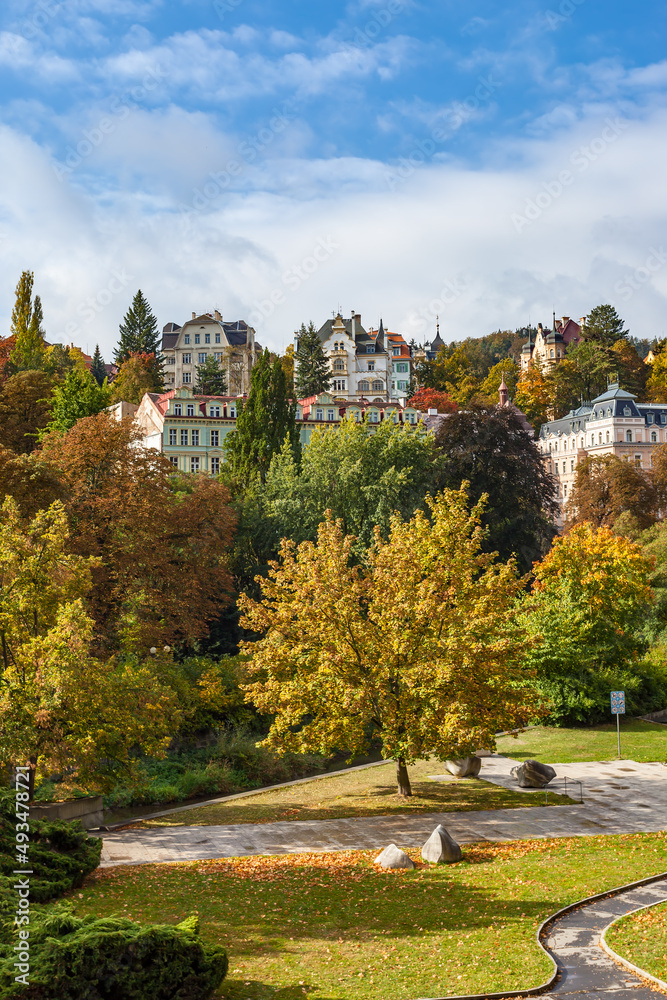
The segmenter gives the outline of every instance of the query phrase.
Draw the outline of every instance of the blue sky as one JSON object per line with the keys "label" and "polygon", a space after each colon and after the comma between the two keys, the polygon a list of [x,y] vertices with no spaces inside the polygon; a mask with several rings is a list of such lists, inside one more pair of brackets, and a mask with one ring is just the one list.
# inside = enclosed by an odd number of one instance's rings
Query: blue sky
{"label": "blue sky", "polygon": [[600,301],[612,301],[640,337],[667,334],[664,176],[667,7],[651,0],[639,5],[598,0],[462,4],[388,0],[320,4],[256,0],[5,0],[0,17],[0,255],[3,265],[0,308],[6,326],[20,269],[34,268],[50,338],[112,350],[119,320],[138,286],[147,293],[161,324],[217,307],[227,319],[250,318],[262,342],[282,350],[301,320],[321,322],[340,306],[420,340],[431,335],[437,314],[449,340],[548,319],[552,311],[578,317]]}

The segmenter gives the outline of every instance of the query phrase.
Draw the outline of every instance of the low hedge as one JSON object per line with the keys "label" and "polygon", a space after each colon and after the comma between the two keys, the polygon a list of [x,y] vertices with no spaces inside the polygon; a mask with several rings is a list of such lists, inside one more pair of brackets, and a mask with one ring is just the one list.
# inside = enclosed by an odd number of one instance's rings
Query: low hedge
{"label": "low hedge", "polygon": [[228,968],[227,954],[218,947],[205,947],[199,939],[198,918],[193,916],[177,925],[140,925],[121,917],[93,918],[76,918],[67,906],[59,906],[39,916],[30,936],[30,973],[28,986],[15,982],[15,953],[9,944],[0,950],[0,995],[5,1000],[135,1000],[205,1000],[222,983]]}

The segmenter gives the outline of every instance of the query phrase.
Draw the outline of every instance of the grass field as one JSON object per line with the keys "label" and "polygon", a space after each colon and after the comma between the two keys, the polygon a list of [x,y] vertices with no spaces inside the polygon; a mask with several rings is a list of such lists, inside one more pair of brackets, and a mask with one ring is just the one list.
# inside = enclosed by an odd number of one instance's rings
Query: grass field
{"label": "grass field", "polygon": [[416,998],[532,987],[544,980],[552,968],[534,941],[536,928],[545,916],[571,901],[667,869],[667,833],[622,836],[464,846],[464,861],[452,866],[420,867],[412,872],[388,872],[373,868],[370,852],[244,858],[97,870],[73,896],[77,914],[122,914],[142,922],[177,922],[193,911],[199,914],[204,938],[224,944],[228,950],[231,971],[218,996],[230,1000],[409,1000]]}
{"label": "grass field", "polygon": [[[445,773],[444,765],[436,761],[422,761],[410,768],[413,796],[407,800],[397,797],[395,776],[396,766],[393,762],[383,765],[267,792],[260,792],[249,797],[191,810],[145,821],[146,826],[237,824],[295,820],[315,820],[403,813],[437,812],[539,806],[544,805],[544,792],[518,793],[475,779],[457,779],[450,776],[443,781],[428,780],[429,775]],[[548,801],[553,804],[572,804],[570,799],[551,793]]]}
{"label": "grass field", "polygon": [[[570,763],[582,761],[604,761],[617,759],[616,721],[606,724],[587,728],[565,729],[542,727],[533,728],[516,737],[507,736],[497,739],[498,752],[520,760],[532,758],[548,763]],[[621,751],[624,758],[642,762],[667,761],[667,726],[621,718]]]}
{"label": "grass field", "polygon": [[607,942],[614,951],[634,964],[657,978],[667,981],[667,904],[661,904],[643,911],[634,916],[628,916],[612,927],[606,936]]}

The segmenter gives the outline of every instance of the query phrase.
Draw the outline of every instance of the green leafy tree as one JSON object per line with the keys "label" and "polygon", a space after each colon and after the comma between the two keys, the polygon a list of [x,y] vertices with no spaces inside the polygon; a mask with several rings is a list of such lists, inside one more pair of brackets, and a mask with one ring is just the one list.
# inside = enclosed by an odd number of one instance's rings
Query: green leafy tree
{"label": "green leafy tree", "polygon": [[312,320],[307,327],[303,323],[298,332],[299,345],[294,357],[294,371],[295,393],[297,398],[302,399],[317,395],[329,388],[332,378],[329,361],[323,350],[321,341]]}
{"label": "green leafy tree", "polygon": [[71,355],[69,349],[60,344],[55,344],[50,346],[46,349],[44,363],[44,370],[55,379],[62,379],[75,365],[75,360]]}
{"label": "green leafy tree", "polygon": [[161,343],[157,320],[141,290],[138,290],[133,299],[132,304],[119,327],[119,342],[114,354],[115,363],[120,365],[136,353],[151,354],[158,358]]}
{"label": "green leafy tree", "polygon": [[548,378],[552,388],[552,397],[554,401],[555,415],[559,417],[584,401],[590,401],[606,391],[609,381],[618,375],[619,361],[618,356],[602,343],[595,339],[581,343],[569,351],[567,357],[550,372]]}
{"label": "green leafy tree", "polygon": [[503,378],[507,386],[510,398],[514,399],[520,374],[519,365],[510,358],[499,362],[491,368],[480,389],[482,396],[489,400],[492,405],[498,403],[499,389]]}
{"label": "green leafy tree", "polygon": [[44,429],[50,418],[52,383],[51,379],[45,372],[37,370],[27,370],[18,372],[6,380],[0,387],[0,443],[5,445],[17,453],[30,453],[36,448],[40,432]]}
{"label": "green leafy tree", "polygon": [[104,360],[100,351],[99,344],[96,345],[92,361],[91,373],[99,386],[103,386],[107,378],[106,366]]}
{"label": "green leafy tree", "polygon": [[[640,691],[643,682],[638,659],[646,647],[640,628],[654,598],[648,582],[653,560],[629,539],[619,537],[607,529],[581,523],[555,542],[552,550],[536,568],[533,593],[524,599],[524,612],[519,617],[533,639],[527,649],[526,662],[536,672],[538,689],[551,704],[550,720],[559,725],[590,723],[608,717],[609,691],[619,687],[629,693]],[[641,711],[641,705],[635,702],[634,708]]]}
{"label": "green leafy tree", "polygon": [[33,298],[34,272],[23,271],[16,288],[16,296],[11,319],[11,334],[15,339],[15,344],[11,354],[11,361],[17,371],[42,370],[45,350],[44,333],[42,328],[43,316],[41,300],[37,295]]}
{"label": "green leafy tree", "polygon": [[450,344],[441,348],[434,360],[420,364],[417,368],[417,379],[421,386],[445,392],[459,405],[466,405],[480,392],[482,380],[478,371],[471,361],[463,346],[459,344]]}
{"label": "green leafy tree", "polygon": [[548,551],[555,532],[552,522],[556,509],[554,480],[546,470],[542,458],[532,437],[525,432],[518,416],[512,408],[471,405],[443,419],[436,433],[436,442],[444,458],[444,484],[455,489],[464,481],[469,482],[471,500],[476,503],[484,496],[489,498],[482,515],[482,522],[489,531],[483,545],[488,551],[498,551],[503,559],[516,554],[521,570],[526,571]]}
{"label": "green leafy tree", "polygon": [[63,433],[73,427],[77,420],[100,412],[110,404],[112,392],[105,379],[100,385],[87,369],[74,368],[66,376],[63,382],[55,386],[52,393],[51,410],[51,419],[42,434],[49,432]]}
{"label": "green leafy tree", "polygon": [[628,337],[629,331],[625,329],[624,321],[619,317],[615,308],[609,304],[604,304],[593,308],[586,318],[581,330],[581,336],[584,341],[596,343],[604,347],[611,347],[618,341]]}
{"label": "green leafy tree", "polygon": [[215,358],[212,353],[208,353],[204,363],[196,367],[196,386],[195,391],[203,395],[209,395],[213,396],[218,395],[222,396],[226,395],[228,390],[227,379],[227,373],[220,361]]}
{"label": "green leafy tree", "polygon": [[285,372],[279,359],[271,360],[269,350],[265,351],[252,368],[250,391],[247,400],[240,401],[235,430],[227,435],[224,442],[228,462],[234,474],[246,483],[257,474],[263,482],[266,477],[273,455],[279,452],[286,438],[295,454],[300,452],[298,432],[295,421],[296,407],[294,402],[290,402]]}
{"label": "green leafy tree", "polygon": [[282,366],[285,372],[288,388],[291,396],[294,392],[295,352],[293,344],[289,344],[286,349],[284,354],[280,358]]}
{"label": "green leafy tree", "polygon": [[481,504],[469,511],[465,489],[427,498],[428,514],[420,511],[407,523],[394,514],[386,542],[378,531],[362,567],[352,561],[354,542],[330,516],[320,527],[316,544],[283,542],[279,562],[272,564],[269,580],[262,582],[262,601],[241,595],[242,625],[262,638],[241,645],[250,656],[247,698],[274,720],[265,743],[279,751],[326,753],[343,749],[353,755],[367,751],[374,736],[381,740],[383,757],[397,760],[398,795],[411,795],[407,765],[433,755],[440,760],[468,755],[481,747],[493,748],[495,732],[516,726],[536,705],[520,666],[525,632],[508,619],[521,586],[513,561],[496,564],[494,556],[482,552]]}

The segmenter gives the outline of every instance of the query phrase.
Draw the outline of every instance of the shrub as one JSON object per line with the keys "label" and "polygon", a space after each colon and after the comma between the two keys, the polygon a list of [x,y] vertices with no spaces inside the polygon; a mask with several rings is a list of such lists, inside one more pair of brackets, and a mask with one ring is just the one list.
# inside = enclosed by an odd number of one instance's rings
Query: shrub
{"label": "shrub", "polygon": [[226,953],[221,948],[204,946],[199,938],[198,919],[193,916],[177,925],[140,925],[121,917],[75,917],[68,906],[60,906],[41,915],[31,929],[30,946],[30,985],[15,984],[14,953],[10,945],[0,950],[0,995],[7,1000],[113,1000],[204,1000],[220,985],[229,967]]}
{"label": "shrub", "polygon": [[[101,839],[89,837],[79,824],[60,821],[37,820],[30,822],[29,866],[33,873],[30,877],[31,901],[38,903],[53,899],[80,884],[84,877],[98,867],[102,844]],[[14,911],[16,904],[16,894],[11,888],[17,877],[12,874],[17,867],[15,838],[17,820],[14,790],[0,790],[0,919],[8,917]]]}
{"label": "shrub", "polygon": [[544,677],[537,680],[536,685],[549,705],[549,715],[539,721],[547,724],[566,727],[613,721],[610,715],[610,690],[625,690],[627,714],[633,716],[641,715],[667,707],[667,666],[645,659],[619,669],[602,669],[596,671],[582,667],[578,674]]}

